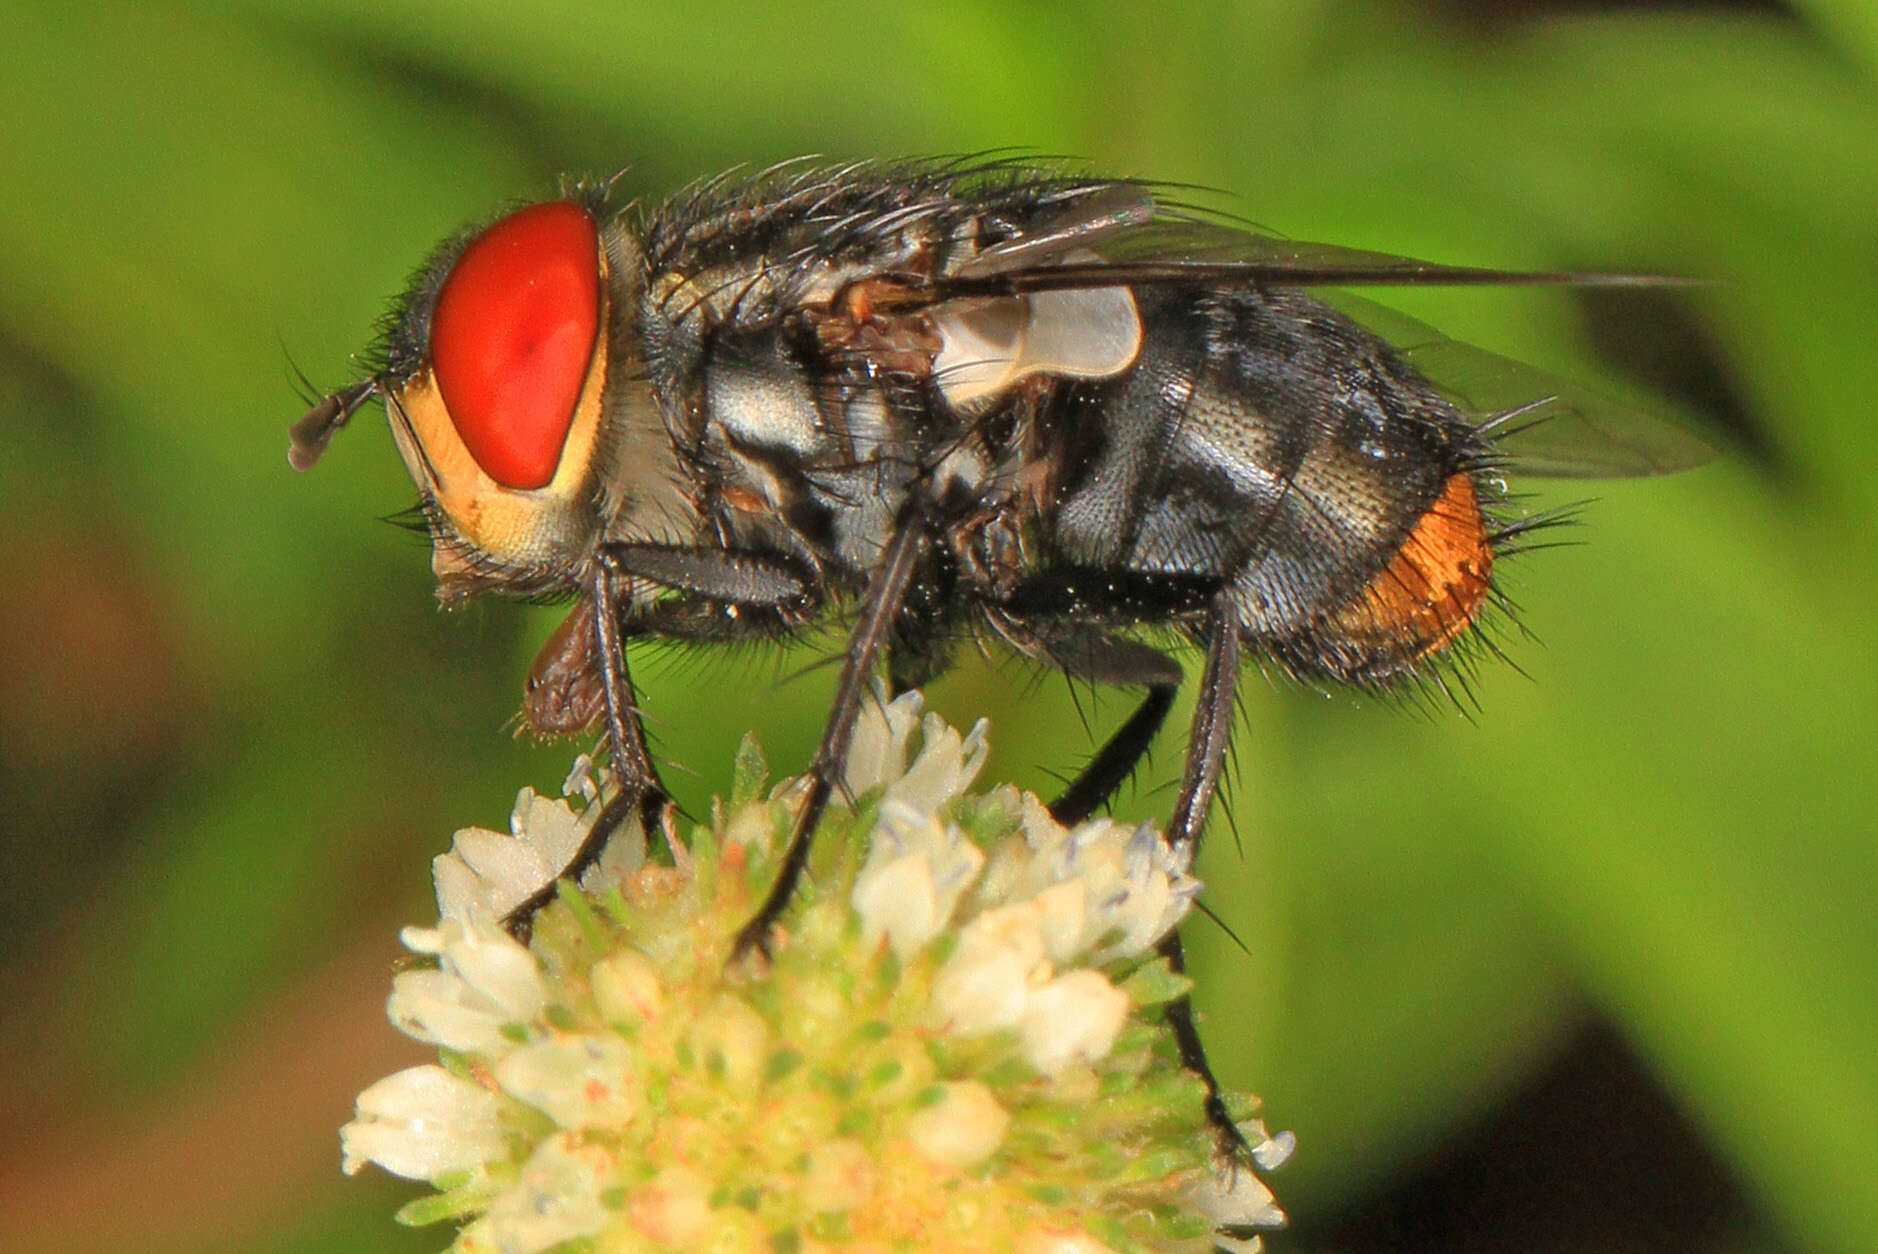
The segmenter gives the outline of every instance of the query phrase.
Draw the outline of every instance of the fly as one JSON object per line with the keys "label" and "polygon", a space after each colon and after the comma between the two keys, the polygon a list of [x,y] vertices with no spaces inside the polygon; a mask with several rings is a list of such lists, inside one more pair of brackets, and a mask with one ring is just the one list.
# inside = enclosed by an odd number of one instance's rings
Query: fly
{"label": "fly", "polygon": [[[1168,628],[1203,651],[1198,700],[1166,840],[1197,846],[1228,749],[1237,678],[1250,659],[1308,681],[1378,689],[1433,682],[1489,643],[1480,624],[1501,605],[1494,568],[1539,521],[1511,513],[1501,475],[1624,476],[1672,472],[1709,459],[1710,448],[1677,428],[1335,289],[1367,285],[1652,283],[1649,277],[1480,270],[1278,238],[1196,214],[1145,182],[1090,178],[998,161],[783,167],[698,183],[659,205],[609,206],[606,183],[510,213],[443,244],[397,304],[368,376],[320,400],[292,430],[292,465],[305,470],[357,408],[381,399],[430,526],[439,597],[572,595],[576,604],[530,670],[522,719],[542,734],[603,730],[620,790],[562,875],[578,877],[635,810],[652,831],[670,803],[645,738],[627,658],[633,640],[732,641],[796,636],[846,607],[849,641],[799,817],[771,893],[738,937],[740,955],[766,952],[845,763],[858,711],[879,669],[895,690],[925,684],[971,634],[1086,682],[1142,690],[1141,703],[1050,807],[1068,825],[1096,812],[1131,774],[1173,705],[1183,668],[1131,629]],[[1211,1084],[1184,999],[1170,1013],[1185,1060]],[[508,918],[518,936],[555,890],[549,884]]]}

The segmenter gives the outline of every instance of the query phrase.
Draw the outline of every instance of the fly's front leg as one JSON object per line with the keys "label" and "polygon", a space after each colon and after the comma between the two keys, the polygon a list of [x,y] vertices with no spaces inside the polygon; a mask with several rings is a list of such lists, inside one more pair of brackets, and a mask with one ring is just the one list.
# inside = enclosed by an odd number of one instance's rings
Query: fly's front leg
{"label": "fly's front leg", "polygon": [[556,876],[513,909],[504,920],[505,928],[518,939],[527,940],[535,914],[555,898],[559,879],[577,879],[598,861],[610,841],[636,810],[647,833],[657,829],[669,799],[650,756],[627,665],[620,625],[622,613],[630,613],[630,578],[603,554],[597,563],[590,591],[595,664],[600,676],[608,744],[618,792],[608,800],[567,865]]}
{"label": "fly's front leg", "polygon": [[797,561],[777,553],[708,547],[637,542],[608,545],[603,552],[604,560],[618,572],[697,599],[733,606],[772,609],[804,606],[812,594],[812,580]]}
{"label": "fly's front leg", "polygon": [[772,929],[790,902],[805,865],[817,825],[831,795],[834,783],[843,771],[862,700],[875,669],[887,631],[904,602],[922,544],[927,540],[925,516],[914,501],[902,510],[864,596],[838,683],[835,700],[810,772],[810,790],[799,815],[773,886],[755,916],[740,930],[734,945],[733,962],[759,952],[767,956]]}
{"label": "fly's front leg", "polygon": [[[572,859],[555,877],[577,879],[598,861],[613,836],[636,809],[647,833],[659,827],[670,800],[650,756],[626,660],[625,632],[681,639],[716,640],[780,634],[804,616],[814,601],[813,582],[792,560],[777,555],[690,546],[630,543],[605,546],[599,556],[590,593],[590,614],[572,616],[563,631],[591,624],[591,652],[551,643],[538,690],[532,677],[528,717],[537,728],[554,711],[547,696],[562,695],[579,718],[581,684],[555,672],[557,666],[577,667],[589,662],[599,678],[609,748],[619,792],[608,801]],[[534,915],[556,896],[556,882],[550,882],[526,899],[504,921],[513,935],[526,938]],[[649,604],[636,604],[631,593],[636,580],[656,585],[675,594]]]}

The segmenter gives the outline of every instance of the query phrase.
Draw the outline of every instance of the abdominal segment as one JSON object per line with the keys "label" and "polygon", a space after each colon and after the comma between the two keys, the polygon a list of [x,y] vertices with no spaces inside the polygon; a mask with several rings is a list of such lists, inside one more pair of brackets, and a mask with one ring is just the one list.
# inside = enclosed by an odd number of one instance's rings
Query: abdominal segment
{"label": "abdominal segment", "polygon": [[1490,592],[1494,556],[1488,522],[1469,473],[1454,473],[1440,497],[1414,527],[1389,565],[1377,574],[1354,602],[1331,615],[1324,624],[1325,646],[1348,662],[1346,673],[1352,679],[1378,679],[1408,668],[1448,647],[1477,620]]}

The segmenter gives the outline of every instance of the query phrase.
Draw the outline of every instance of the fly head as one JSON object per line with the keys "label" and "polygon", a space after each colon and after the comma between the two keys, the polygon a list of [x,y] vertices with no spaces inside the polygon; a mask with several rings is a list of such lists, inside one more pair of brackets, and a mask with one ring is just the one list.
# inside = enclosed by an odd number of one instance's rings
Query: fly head
{"label": "fly head", "polygon": [[293,429],[290,459],[297,469],[310,468],[334,431],[373,395],[382,396],[395,443],[416,486],[431,530],[439,597],[449,603],[482,590],[529,596],[583,588],[590,582],[594,551],[605,540],[642,537],[672,523],[686,512],[681,473],[645,379],[636,329],[644,259],[621,216],[606,213],[603,189],[582,190],[573,198],[530,205],[450,241],[420,271],[388,319],[381,371],[322,400]]}

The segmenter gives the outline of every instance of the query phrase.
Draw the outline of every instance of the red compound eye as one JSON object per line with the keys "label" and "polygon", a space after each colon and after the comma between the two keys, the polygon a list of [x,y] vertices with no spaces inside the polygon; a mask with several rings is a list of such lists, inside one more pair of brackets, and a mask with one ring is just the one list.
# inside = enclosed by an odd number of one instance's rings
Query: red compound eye
{"label": "red compound eye", "polygon": [[468,452],[490,477],[507,488],[538,489],[552,480],[571,425],[598,331],[597,229],[590,214],[575,204],[556,202],[526,208],[495,223],[473,241],[451,271],[438,296],[431,327],[431,358],[442,399]]}

